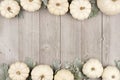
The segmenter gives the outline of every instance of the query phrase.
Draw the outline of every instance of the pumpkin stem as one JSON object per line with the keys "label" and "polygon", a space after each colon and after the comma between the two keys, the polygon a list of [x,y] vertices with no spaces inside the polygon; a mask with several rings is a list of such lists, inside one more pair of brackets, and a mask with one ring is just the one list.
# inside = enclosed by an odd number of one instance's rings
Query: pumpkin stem
{"label": "pumpkin stem", "polygon": [[34,0],[29,0],[29,2],[32,2]]}
{"label": "pumpkin stem", "polygon": [[7,9],[10,13],[14,13],[11,11],[11,7],[8,7]]}
{"label": "pumpkin stem", "polygon": [[96,69],[94,67],[90,69],[93,71]]}
{"label": "pumpkin stem", "polygon": [[56,3],[56,6],[60,6],[60,3]]}
{"label": "pumpkin stem", "polygon": [[45,77],[44,76],[44,75],[41,76],[41,80]]}
{"label": "pumpkin stem", "polygon": [[80,10],[84,10],[86,8],[84,7],[80,7]]}
{"label": "pumpkin stem", "polygon": [[118,0],[113,0],[111,1],[116,2]]}
{"label": "pumpkin stem", "polygon": [[20,71],[17,71],[16,74],[19,75],[21,74]]}
{"label": "pumpkin stem", "polygon": [[113,75],[112,78],[113,79],[116,77]]}

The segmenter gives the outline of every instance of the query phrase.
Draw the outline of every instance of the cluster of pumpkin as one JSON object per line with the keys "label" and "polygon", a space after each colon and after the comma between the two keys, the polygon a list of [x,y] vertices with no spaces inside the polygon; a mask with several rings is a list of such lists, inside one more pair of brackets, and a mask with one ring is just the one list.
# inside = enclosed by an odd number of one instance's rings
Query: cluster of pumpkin
{"label": "cluster of pumpkin", "polygon": [[[70,7],[70,12],[73,17],[74,18],[79,20],[83,20],[89,18],[90,14],[92,10],[92,5],[89,0],[72,0],[70,4],[70,6],[68,0],[48,0],[47,6],[48,10],[51,14],[58,15],[63,15],[67,13]],[[27,11],[32,12],[39,10],[41,7],[42,1],[40,0],[20,0],[20,4],[19,6],[18,2],[15,0],[3,0],[0,4],[0,11],[1,15],[7,18],[12,18],[19,14],[20,8],[20,5],[22,6],[23,9]],[[108,15],[115,15],[120,13],[120,0],[97,0],[97,5],[100,10],[104,13]]]}
{"label": "cluster of pumpkin", "polygon": [[[100,78],[102,75],[102,80],[120,80],[120,72],[118,68],[114,66],[108,66],[104,69],[100,61],[96,59],[92,59],[88,60],[83,66],[82,69],[82,73],[85,75],[89,78],[94,79]],[[64,69],[64,68],[59,70],[55,73],[54,73],[52,68],[48,65],[39,65],[35,67],[31,70],[31,79],[34,80],[53,80],[54,77],[54,80],[75,80],[74,73],[73,73],[69,70],[68,69]],[[17,63],[12,64],[9,69],[8,71],[9,75],[9,77],[13,80],[26,80],[29,75],[30,71],[29,67],[24,63],[20,62],[15,62]],[[79,80],[83,80],[81,79],[83,78],[79,79]]]}

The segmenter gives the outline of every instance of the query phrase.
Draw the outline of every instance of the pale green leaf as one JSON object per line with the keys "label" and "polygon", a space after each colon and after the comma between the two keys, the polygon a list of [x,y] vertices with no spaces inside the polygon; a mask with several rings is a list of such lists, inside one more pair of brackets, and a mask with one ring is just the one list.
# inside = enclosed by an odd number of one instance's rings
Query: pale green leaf
{"label": "pale green leaf", "polygon": [[16,0],[18,3],[20,7],[21,10],[20,10],[19,14],[17,16],[20,18],[24,18],[23,11],[21,11],[22,10],[22,6],[20,4],[20,0]]}
{"label": "pale green leaf", "polygon": [[0,80],[7,80],[8,76],[9,76],[8,73],[8,65],[6,64],[1,64],[0,67]]}
{"label": "pale green leaf", "polygon": [[115,62],[116,66],[120,71],[120,60],[116,61]]}
{"label": "pale green leaf", "polygon": [[20,3],[20,0],[16,0],[16,1]]}
{"label": "pale green leaf", "polygon": [[[37,64],[33,59],[27,57],[25,60],[25,62],[28,66],[30,69],[30,73],[32,70]],[[32,80],[31,77],[31,75],[28,75],[30,76],[26,79],[28,80]]]}
{"label": "pale green leaf", "polygon": [[63,65],[63,68],[68,69],[72,66],[72,64],[67,62]]}
{"label": "pale green leaf", "polygon": [[10,77],[7,77],[6,80],[11,80]]}
{"label": "pale green leaf", "polygon": [[96,0],[89,0],[91,4],[96,4]]}
{"label": "pale green leaf", "polygon": [[72,63],[68,63],[64,64],[64,67],[62,67],[69,70],[74,74],[75,80],[82,80],[87,78],[88,77],[84,76],[82,72],[83,62],[82,63],[80,59],[75,59]]}
{"label": "pale green leaf", "polygon": [[77,67],[81,70],[84,63],[82,62],[81,61],[79,58],[76,58],[73,63],[75,64],[73,65]]}
{"label": "pale green leaf", "polygon": [[97,5],[97,0],[90,0],[91,6],[92,4],[92,9],[90,14],[89,17],[89,18],[96,17],[94,16],[98,15],[99,11],[99,9]]}
{"label": "pale green leaf", "polygon": [[61,65],[60,61],[57,61],[53,62],[53,63],[51,67],[53,68],[53,69],[55,73],[59,70],[61,69]]}
{"label": "pale green leaf", "polygon": [[44,6],[46,9],[48,2],[48,0],[42,0]]}
{"label": "pale green leaf", "polygon": [[34,61],[32,60],[34,59],[29,58],[27,58],[26,57],[25,62],[31,70],[32,69],[38,64]]}
{"label": "pale green leaf", "polygon": [[24,14],[23,11],[20,11],[18,15],[19,18],[24,18]]}

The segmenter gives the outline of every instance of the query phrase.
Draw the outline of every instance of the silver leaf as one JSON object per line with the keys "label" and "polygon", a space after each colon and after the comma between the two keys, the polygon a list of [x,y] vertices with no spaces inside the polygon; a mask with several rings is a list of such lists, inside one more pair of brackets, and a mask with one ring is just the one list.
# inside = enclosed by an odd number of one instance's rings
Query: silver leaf
{"label": "silver leaf", "polygon": [[29,58],[27,58],[26,57],[25,62],[31,70],[33,68],[38,64],[34,61],[32,60],[34,59]]}
{"label": "silver leaf", "polygon": [[116,66],[120,71],[120,60],[116,61],[115,62]]}
{"label": "silver leaf", "polygon": [[0,67],[0,80],[6,80],[9,75],[8,74],[8,65],[6,64],[1,64]]}
{"label": "silver leaf", "polygon": [[55,73],[59,70],[61,69],[61,65],[60,61],[56,60],[55,63],[54,61],[52,67],[55,72]]}
{"label": "silver leaf", "polygon": [[47,7],[48,1],[48,0],[42,0],[42,1],[45,7],[46,5]]}

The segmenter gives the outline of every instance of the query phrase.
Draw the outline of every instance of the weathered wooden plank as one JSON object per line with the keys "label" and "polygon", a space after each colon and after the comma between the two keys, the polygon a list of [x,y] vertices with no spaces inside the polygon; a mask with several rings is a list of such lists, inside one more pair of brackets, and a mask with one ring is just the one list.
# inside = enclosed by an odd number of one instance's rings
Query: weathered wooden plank
{"label": "weathered wooden plank", "polygon": [[101,15],[99,13],[99,15],[95,17],[88,20],[83,21],[82,24],[82,38],[81,36],[82,42],[82,60],[86,61],[87,59],[92,58],[96,58],[100,60],[101,60],[101,48],[102,50],[101,46],[102,48],[101,41],[102,41],[101,34],[102,36],[101,31],[101,23],[102,23],[101,19]]}
{"label": "weathered wooden plank", "polygon": [[80,58],[81,60],[81,22],[72,18],[71,15],[67,14],[66,15],[61,17],[61,59],[62,63],[66,62],[70,61],[69,62],[74,60],[76,58]]}
{"label": "weathered wooden plank", "polygon": [[102,57],[102,62],[104,66],[107,66],[109,61],[109,56],[108,58],[110,51],[110,23],[109,25],[110,17],[109,16],[103,15],[103,25],[102,23],[103,27],[102,25],[103,29],[103,41],[102,46],[103,44]]}
{"label": "weathered wooden plank", "polygon": [[40,13],[40,23],[39,30],[40,34],[39,32],[40,41],[39,46],[40,44],[40,56],[39,54],[40,59],[40,63],[52,64],[55,60],[60,60],[60,17],[58,16],[51,15],[46,9],[42,9]]}
{"label": "weathered wooden plank", "polygon": [[18,17],[17,17],[13,19],[6,19],[0,16],[0,54],[1,52],[0,57],[1,60],[0,61],[2,64],[2,62],[11,63],[17,60],[18,60],[18,55],[19,57],[18,52]]}
{"label": "weathered wooden plank", "polygon": [[103,25],[103,39],[104,37],[103,46],[103,61],[105,65],[112,64],[114,64],[114,60],[118,60],[119,59],[120,61],[120,42],[119,44],[120,38],[120,24],[119,19],[120,21],[120,15],[115,15],[117,16],[110,16],[112,17],[106,16],[104,16],[103,21],[104,22]]}
{"label": "weathered wooden plank", "polygon": [[40,26],[39,21],[39,11],[32,13],[24,11],[23,12],[22,14],[21,12],[21,16],[19,18],[19,54],[20,60],[24,60],[27,56],[28,57],[32,58],[38,62],[39,62],[39,24]]}
{"label": "weathered wooden plank", "polygon": [[13,19],[6,19],[0,16],[0,63],[4,62],[11,63],[17,60],[23,60],[26,58],[24,57],[29,57],[34,58],[37,62],[42,63],[50,64],[56,59],[60,60],[60,57],[62,62],[68,61],[72,61],[77,57],[78,57],[83,60],[86,60],[90,58],[96,58],[101,59],[104,65],[113,64],[115,59],[120,59],[120,48],[119,50],[120,45],[119,42],[120,38],[119,25],[120,15],[114,16],[109,17],[104,15],[102,20],[101,14],[89,20],[82,21],[78,21],[74,19],[68,14],[65,15],[60,17],[49,14],[47,10],[43,9],[41,9],[41,10],[34,13],[30,13],[25,11],[21,11],[23,12],[20,17],[17,17]]}

